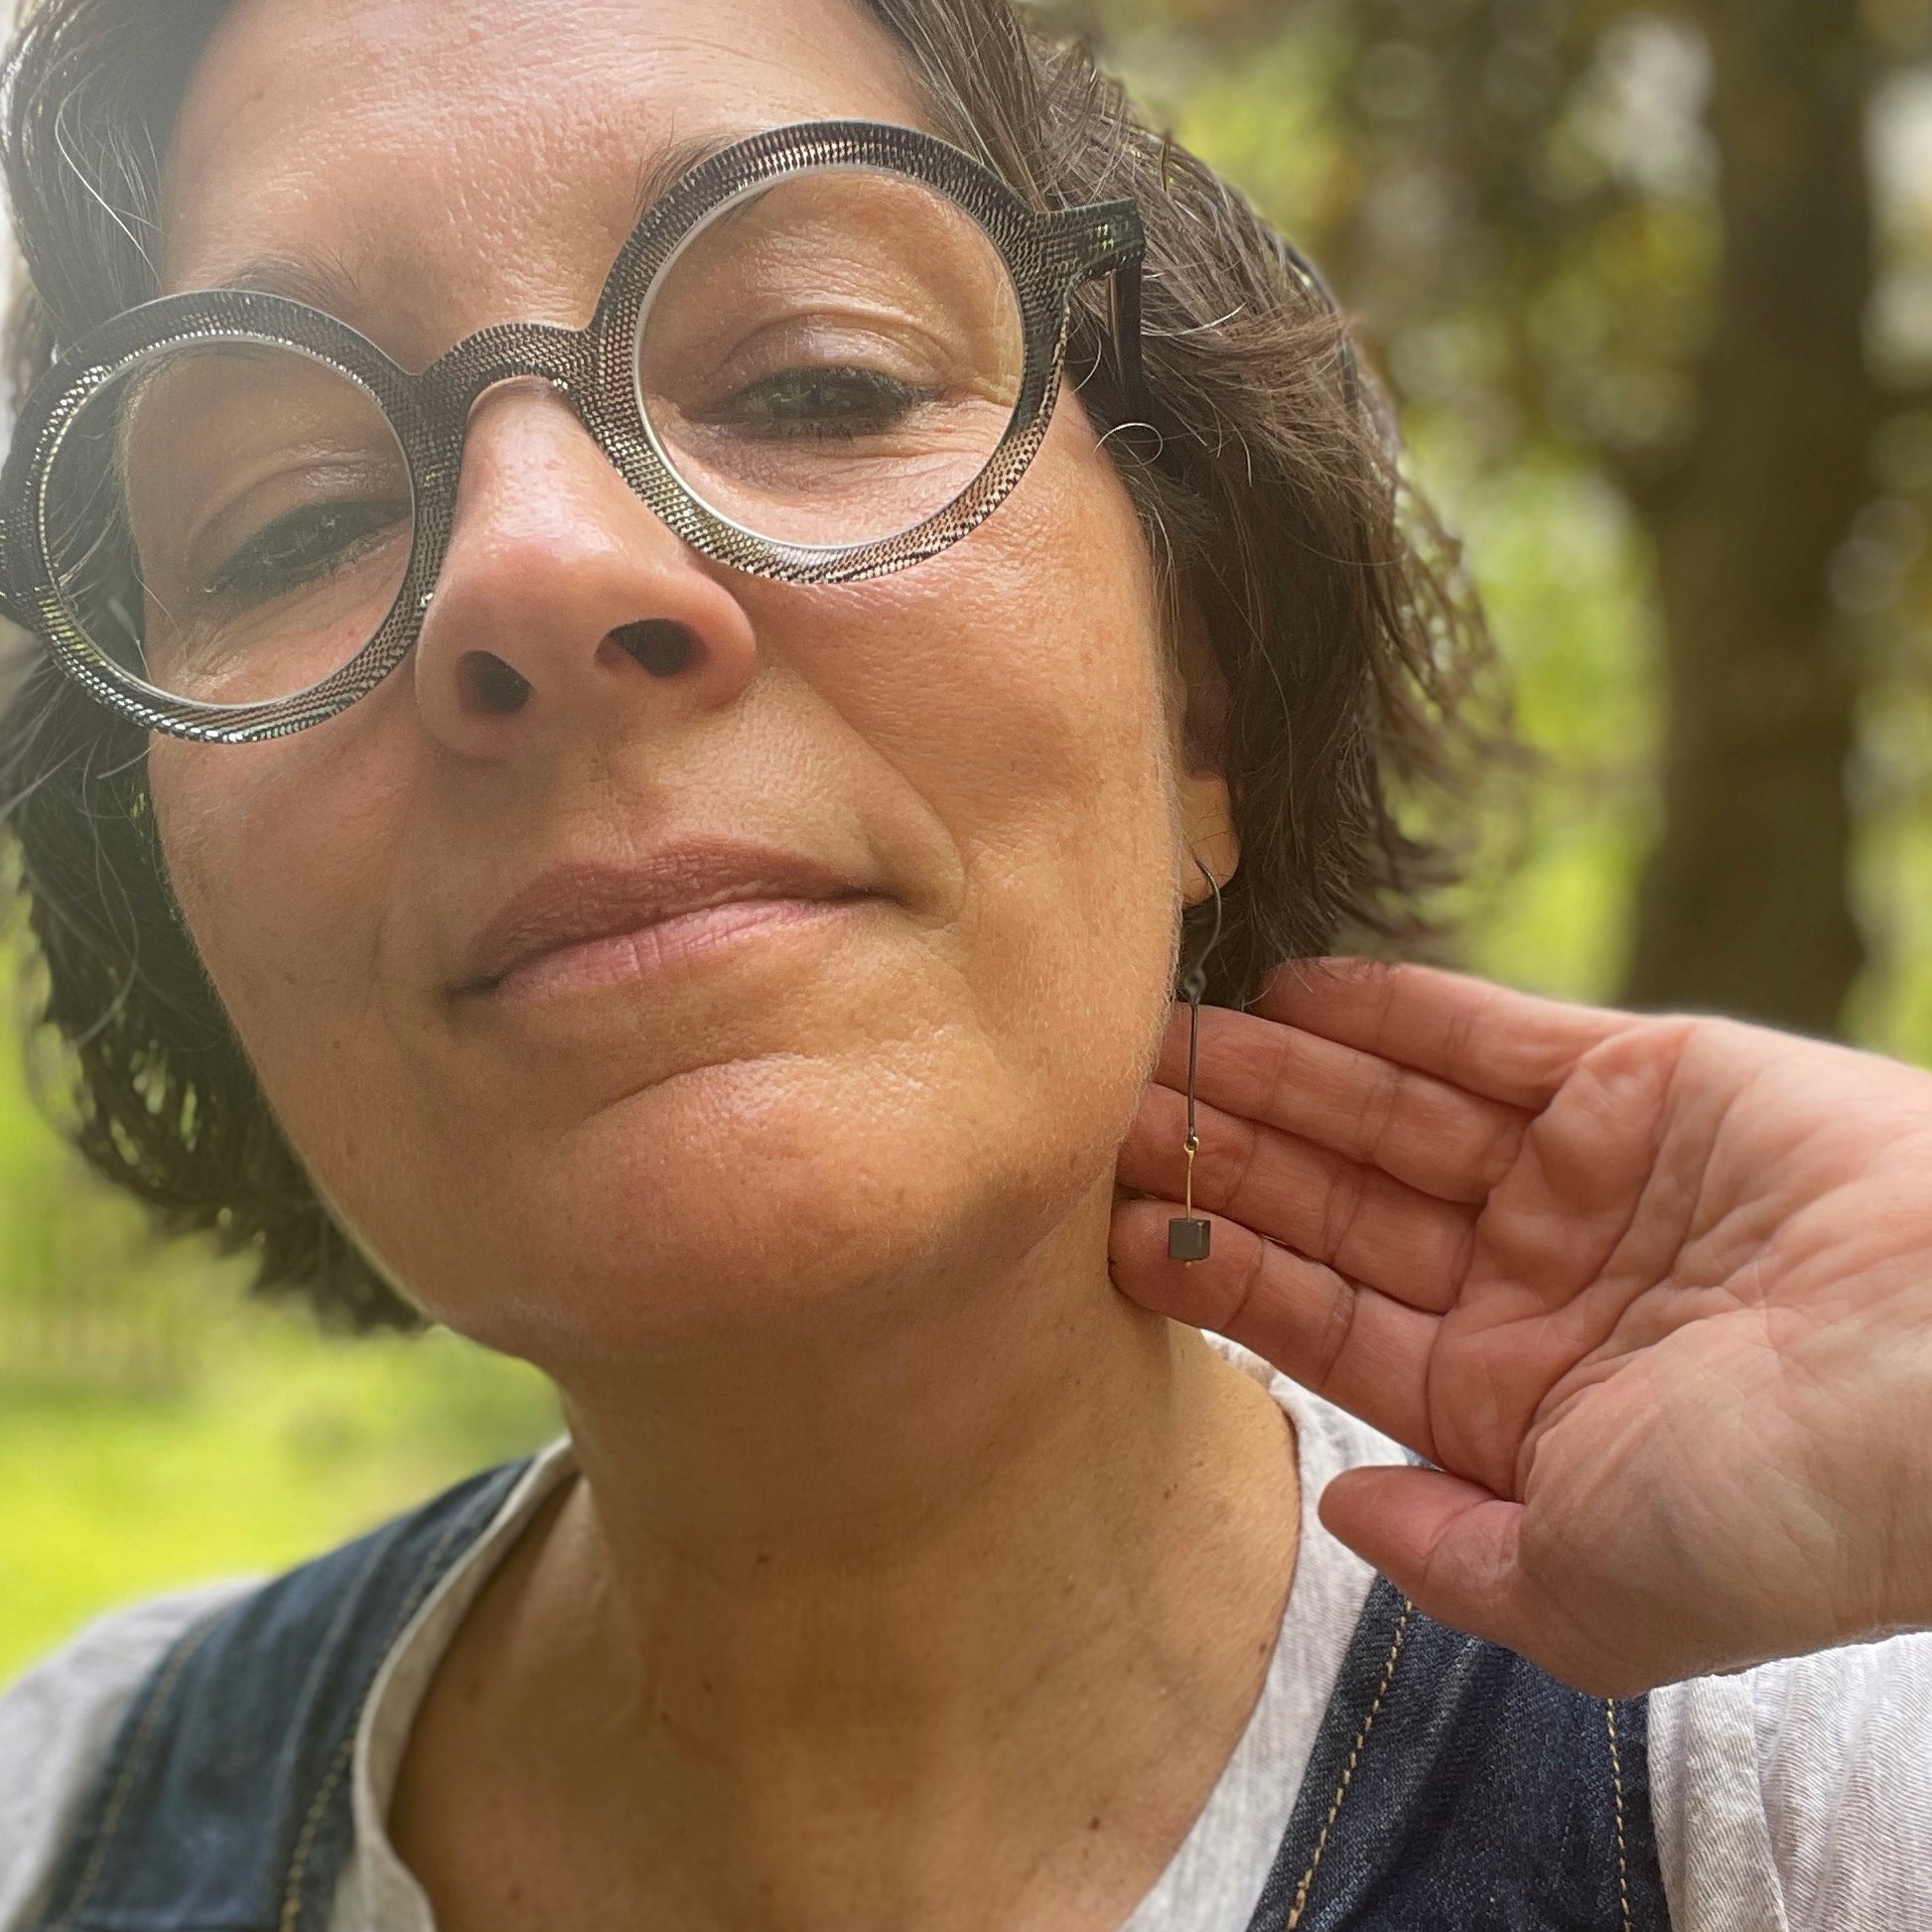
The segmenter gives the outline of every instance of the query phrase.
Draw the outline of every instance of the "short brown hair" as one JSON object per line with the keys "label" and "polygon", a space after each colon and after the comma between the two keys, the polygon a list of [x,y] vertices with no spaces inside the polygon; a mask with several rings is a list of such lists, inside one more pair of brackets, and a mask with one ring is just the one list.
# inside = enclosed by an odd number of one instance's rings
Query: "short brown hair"
{"label": "short brown hair", "polygon": [[[1219,755],[1232,783],[1242,848],[1209,997],[1239,1005],[1271,965],[1376,935],[1396,940],[1418,928],[1420,897],[1446,870],[1438,845],[1404,831],[1394,800],[1454,784],[1483,741],[1470,701],[1489,684],[1490,645],[1451,547],[1402,484],[1383,411],[1317,279],[1236,191],[1190,154],[1148,128],[1081,50],[1055,46],[1022,23],[1007,0],[862,0],[902,46],[944,128],[1040,207],[1133,195],[1149,230],[1145,359],[1161,453],[1116,455],[1167,583],[1203,615],[1228,692]],[[146,789],[144,736],[42,660],[0,718],[0,809],[16,843],[33,938],[46,968],[44,1019],[71,1048],[73,1139],[96,1170],[150,1204],[169,1231],[208,1230],[256,1254],[261,1286],[306,1294],[327,1316],[351,1326],[411,1325],[417,1318],[337,1228],[282,1134],[207,977],[171,894]],[[64,344],[155,293],[149,255],[170,133],[193,71],[230,0],[37,0],[16,36],[0,114],[0,147],[29,277],[9,319],[15,398]],[[1078,312],[1067,364],[1100,417],[1114,419],[1110,340],[1098,309]]]}

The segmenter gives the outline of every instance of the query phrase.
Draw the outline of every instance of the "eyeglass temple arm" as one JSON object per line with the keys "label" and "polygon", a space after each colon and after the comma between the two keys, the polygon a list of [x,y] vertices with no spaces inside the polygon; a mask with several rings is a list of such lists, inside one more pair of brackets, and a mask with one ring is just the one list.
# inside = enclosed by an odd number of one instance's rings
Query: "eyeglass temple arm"
{"label": "eyeglass temple arm", "polygon": [[0,516],[0,619],[22,629],[32,631],[36,629],[28,600],[18,589],[13,563],[16,552],[15,536],[8,519]]}
{"label": "eyeglass temple arm", "polygon": [[[1146,235],[1138,205],[1128,199],[1073,211],[1085,250],[1084,279],[1109,274],[1111,327],[1124,406],[1130,419],[1149,421],[1153,401],[1145,377],[1142,323],[1142,282]],[[1325,315],[1340,318],[1343,312],[1333,289],[1313,262],[1289,240],[1275,236],[1284,266],[1299,280],[1315,306]],[[1363,375],[1353,343],[1344,330],[1340,344],[1345,397],[1352,412],[1363,408],[1367,400]]]}
{"label": "eyeglass temple arm", "polygon": [[1131,198],[1066,211],[1051,219],[1074,244],[1080,281],[1109,277],[1109,316],[1123,408],[1129,420],[1147,420],[1152,402],[1145,378],[1142,326],[1142,280],[1146,243],[1144,225],[1138,205]]}
{"label": "eyeglass temple arm", "polygon": [[1114,268],[1109,285],[1110,319],[1123,407],[1128,418],[1146,423],[1151,420],[1151,396],[1146,382],[1142,326],[1142,257],[1138,254]]}

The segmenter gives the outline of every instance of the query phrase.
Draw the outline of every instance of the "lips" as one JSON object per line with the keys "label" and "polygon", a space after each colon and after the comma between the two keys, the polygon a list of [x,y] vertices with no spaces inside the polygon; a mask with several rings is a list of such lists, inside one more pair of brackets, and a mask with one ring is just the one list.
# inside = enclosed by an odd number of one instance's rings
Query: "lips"
{"label": "lips", "polygon": [[596,942],[637,936],[714,909],[761,901],[773,904],[826,903],[865,896],[865,889],[818,861],[772,849],[722,842],[677,846],[622,868],[592,866],[563,867],[545,875],[511,897],[478,934],[465,953],[454,991],[463,994],[486,994],[540,963]]}

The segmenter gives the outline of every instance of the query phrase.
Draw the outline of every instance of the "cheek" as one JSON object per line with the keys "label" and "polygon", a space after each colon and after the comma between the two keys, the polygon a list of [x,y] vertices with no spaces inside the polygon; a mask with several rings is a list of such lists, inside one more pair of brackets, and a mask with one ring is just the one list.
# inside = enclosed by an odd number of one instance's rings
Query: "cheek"
{"label": "cheek", "polygon": [[382,736],[352,714],[329,726],[266,746],[226,747],[156,741],[149,758],[151,788],[171,882],[209,977],[278,1114],[300,1146],[323,1140],[359,1076],[373,1076],[384,1047],[384,1033],[368,1024],[378,998],[385,908],[398,836],[409,810],[406,781],[382,759]]}
{"label": "cheek", "polygon": [[1169,680],[1156,582],[1141,529],[1125,491],[1076,415],[1064,411],[1021,489],[982,530],[923,570],[887,583],[886,594],[899,601],[894,627],[917,647],[867,652],[872,676],[893,677],[907,747],[915,746],[963,846],[994,859],[1026,851],[1031,866],[1045,866],[1076,903],[1093,896],[1147,897],[1166,915],[1170,903],[1172,759],[1166,702]]}
{"label": "cheek", "polygon": [[974,998],[1043,1073],[1137,1089],[1141,1035],[1164,1010],[1176,901],[1172,680],[1152,560],[1132,502],[1077,412],[1063,409],[1022,488],[974,535],[926,565],[851,594],[844,636],[828,635],[807,666],[829,706],[918,793],[960,857],[965,896],[957,941]]}

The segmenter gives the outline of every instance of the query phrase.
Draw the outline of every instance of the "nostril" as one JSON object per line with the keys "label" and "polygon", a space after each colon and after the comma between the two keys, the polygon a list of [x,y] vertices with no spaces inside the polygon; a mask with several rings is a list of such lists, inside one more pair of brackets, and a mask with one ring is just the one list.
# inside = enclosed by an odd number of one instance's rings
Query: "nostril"
{"label": "nostril", "polygon": [[610,631],[605,641],[629,655],[651,675],[662,678],[675,676],[687,667],[697,651],[697,638],[689,626],[671,620],[650,620],[625,624]]}
{"label": "nostril", "polygon": [[457,667],[465,708],[494,715],[510,715],[520,710],[529,698],[532,686],[513,666],[488,651],[474,650],[464,654]]}

